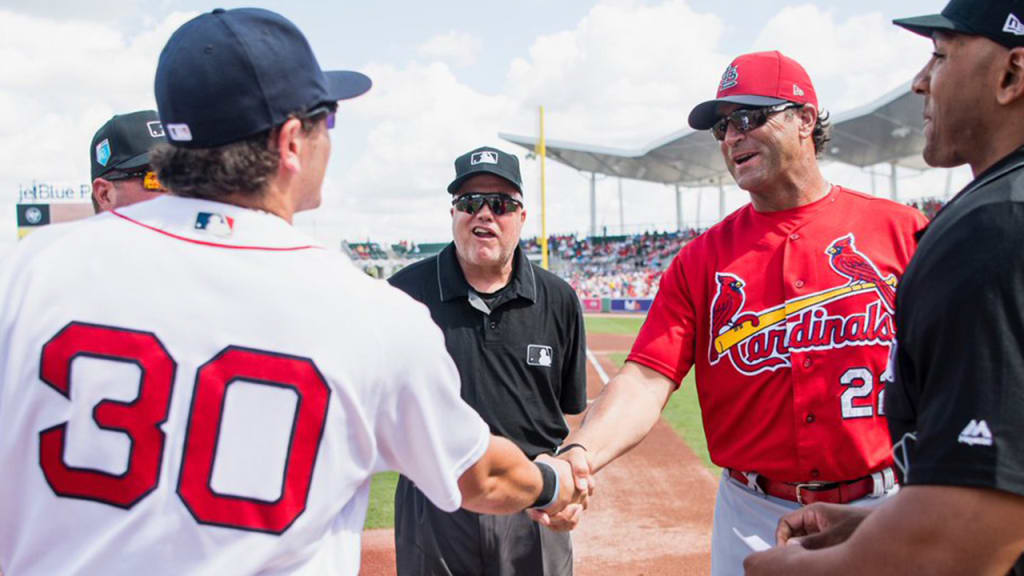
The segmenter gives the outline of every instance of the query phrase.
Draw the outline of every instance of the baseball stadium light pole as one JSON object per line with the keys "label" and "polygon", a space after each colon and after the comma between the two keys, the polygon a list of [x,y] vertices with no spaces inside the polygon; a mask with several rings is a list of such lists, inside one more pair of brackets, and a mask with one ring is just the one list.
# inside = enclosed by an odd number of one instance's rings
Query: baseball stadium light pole
{"label": "baseball stadium light pole", "polygon": [[544,109],[541,105],[539,108],[539,136],[537,148],[537,154],[540,160],[540,182],[541,204],[540,208],[541,214],[541,238],[540,242],[542,253],[542,261],[541,265],[545,270],[549,269],[549,255],[548,238],[546,226],[546,198],[545,175],[545,164],[546,150],[544,130]]}

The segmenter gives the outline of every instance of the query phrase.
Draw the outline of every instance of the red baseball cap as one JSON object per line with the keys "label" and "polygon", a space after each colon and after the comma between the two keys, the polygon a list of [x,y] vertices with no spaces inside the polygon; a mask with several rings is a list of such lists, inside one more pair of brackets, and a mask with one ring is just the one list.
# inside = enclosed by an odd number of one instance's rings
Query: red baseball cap
{"label": "red baseball cap", "polygon": [[772,106],[789,102],[817,106],[816,93],[808,75],[799,63],[777,51],[744,54],[734,59],[724,72],[719,85],[716,99],[701,103],[692,110],[688,118],[689,125],[696,130],[709,130],[721,116],[718,111],[719,104],[728,103],[759,107]]}

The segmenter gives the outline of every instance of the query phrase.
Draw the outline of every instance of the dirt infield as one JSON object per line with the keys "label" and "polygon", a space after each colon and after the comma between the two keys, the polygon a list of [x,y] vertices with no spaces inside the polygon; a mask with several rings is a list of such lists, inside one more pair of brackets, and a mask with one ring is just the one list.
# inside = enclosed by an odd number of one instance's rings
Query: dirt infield
{"label": "dirt infield", "polygon": [[[580,576],[680,576],[709,574],[710,568],[710,539],[715,493],[717,482],[694,454],[663,420],[639,446],[600,472],[597,478],[597,492],[580,526],[573,534],[576,574]],[[361,575],[380,576],[395,574],[392,530],[372,530],[364,533]],[[602,334],[588,334],[589,347],[607,374],[612,375],[618,370],[608,355],[627,351],[633,336]],[[599,393],[603,384],[597,371],[588,363],[588,393],[591,398]],[[578,425],[578,417],[570,420],[572,426]]]}

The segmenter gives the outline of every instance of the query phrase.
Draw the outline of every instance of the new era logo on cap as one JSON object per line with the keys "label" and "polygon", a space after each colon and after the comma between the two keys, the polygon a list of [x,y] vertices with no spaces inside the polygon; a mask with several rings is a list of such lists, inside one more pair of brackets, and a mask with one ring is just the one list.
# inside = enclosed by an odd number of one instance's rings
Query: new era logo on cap
{"label": "new era logo on cap", "polygon": [[483,163],[492,164],[498,164],[498,156],[496,152],[490,151],[480,151],[471,155],[471,165],[475,165]]}
{"label": "new era logo on cap", "polygon": [[1008,16],[1003,28],[1003,31],[1019,36],[1024,36],[1024,24],[1011,12]]}

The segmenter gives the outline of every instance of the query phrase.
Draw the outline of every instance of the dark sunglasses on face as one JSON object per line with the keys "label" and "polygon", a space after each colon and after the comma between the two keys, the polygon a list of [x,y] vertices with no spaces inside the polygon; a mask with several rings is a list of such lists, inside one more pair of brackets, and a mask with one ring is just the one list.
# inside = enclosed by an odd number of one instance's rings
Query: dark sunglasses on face
{"label": "dark sunglasses on face", "polygon": [[801,107],[801,104],[786,103],[769,107],[739,109],[719,119],[711,128],[711,132],[716,140],[721,141],[725,139],[730,122],[737,132],[744,133],[754,130],[764,125],[771,116],[788,109]]}
{"label": "dark sunglasses on face", "polygon": [[523,206],[521,202],[506,194],[495,193],[489,194],[472,193],[463,195],[453,199],[452,204],[456,210],[472,215],[479,211],[486,204],[494,215],[499,216],[509,212],[514,212],[518,210]]}
{"label": "dark sunglasses on face", "polygon": [[112,170],[101,177],[109,181],[115,181],[139,178],[143,180],[143,187],[148,190],[160,190],[164,188],[158,179],[156,172],[146,167],[140,169],[131,171]]}

